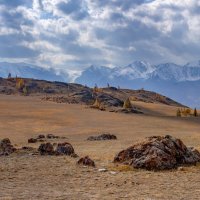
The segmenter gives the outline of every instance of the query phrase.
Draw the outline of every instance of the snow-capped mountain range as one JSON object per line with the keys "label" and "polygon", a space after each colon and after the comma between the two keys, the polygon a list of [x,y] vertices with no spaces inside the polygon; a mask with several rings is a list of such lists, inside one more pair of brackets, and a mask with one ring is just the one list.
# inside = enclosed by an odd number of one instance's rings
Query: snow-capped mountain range
{"label": "snow-capped mountain range", "polygon": [[111,68],[104,66],[97,66],[93,65],[87,68],[80,73],[73,73],[69,71],[60,73],[52,69],[47,69],[40,67],[24,63],[12,63],[0,62],[0,77],[7,77],[9,72],[13,76],[18,76],[30,78],[41,79],[53,81],[57,81],[72,82],[72,80],[77,83],[78,83],[92,87],[96,84],[101,87],[106,87],[108,82],[110,86],[120,87],[123,88],[138,89],[143,88],[147,90],[158,92],[184,104],[192,107],[196,107],[200,108],[200,60],[195,62],[191,62],[184,65],[179,65],[172,63],[166,63],[157,65],[153,65],[147,62],[143,61],[136,61],[126,66],[122,67],[117,67]]}
{"label": "snow-capped mountain range", "polygon": [[[81,76],[80,76],[75,80],[78,82],[89,82],[92,75],[94,80],[105,79],[108,81],[114,81],[118,79],[124,79],[128,80],[143,79],[145,80],[150,79],[158,79],[168,81],[174,81],[178,82],[185,81],[195,81],[200,80],[200,61],[186,64],[187,65],[180,66],[182,65],[177,65],[173,63],[168,63],[156,65],[151,65],[150,63],[142,61],[136,61],[124,67],[107,68],[109,67],[101,66],[93,66],[93,65],[82,72]],[[101,85],[106,83],[99,83]],[[98,76],[96,77],[94,79],[94,76]]]}

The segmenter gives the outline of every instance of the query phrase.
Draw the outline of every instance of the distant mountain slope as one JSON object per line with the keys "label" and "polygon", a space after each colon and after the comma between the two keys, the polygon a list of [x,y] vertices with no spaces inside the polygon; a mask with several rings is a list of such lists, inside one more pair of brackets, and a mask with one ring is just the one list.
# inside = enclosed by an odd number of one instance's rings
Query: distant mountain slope
{"label": "distant mountain slope", "polygon": [[153,91],[158,92],[164,95],[174,99],[184,104],[192,107],[196,107],[200,108],[200,93],[197,91],[200,91],[200,61],[192,62],[182,66],[172,63],[168,63],[157,65],[152,65],[146,62],[142,61],[137,61],[125,67],[116,67],[111,69],[104,67],[90,67],[85,70],[75,81],[75,82],[88,85],[92,87],[96,84],[99,86],[106,86],[108,83],[113,86],[124,88],[136,89],[143,88]]}
{"label": "distant mountain slope", "polygon": [[67,81],[68,79],[67,74],[65,75],[59,75],[52,69],[45,69],[41,67],[24,63],[16,63],[0,62],[0,77],[7,77],[10,72],[13,78],[14,77],[19,76],[17,77],[31,78],[44,80],[55,81]]}

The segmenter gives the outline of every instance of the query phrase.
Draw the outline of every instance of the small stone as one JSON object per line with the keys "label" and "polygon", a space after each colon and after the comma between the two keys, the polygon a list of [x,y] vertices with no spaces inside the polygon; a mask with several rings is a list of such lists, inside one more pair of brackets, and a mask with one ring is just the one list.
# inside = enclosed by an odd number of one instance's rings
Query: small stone
{"label": "small stone", "polygon": [[110,171],[110,174],[115,175],[118,173],[114,171]]}
{"label": "small stone", "polygon": [[180,171],[184,171],[184,167],[178,167],[177,170]]}
{"label": "small stone", "polygon": [[108,133],[104,133],[98,136],[91,136],[87,138],[89,139],[86,139],[90,141],[101,140],[115,140],[118,138],[116,136]]}
{"label": "small stone", "polygon": [[41,134],[39,135],[38,135],[37,139],[44,139],[45,137],[45,135]]}
{"label": "small stone", "polygon": [[107,172],[108,170],[104,168],[101,168],[97,170],[100,172]]}

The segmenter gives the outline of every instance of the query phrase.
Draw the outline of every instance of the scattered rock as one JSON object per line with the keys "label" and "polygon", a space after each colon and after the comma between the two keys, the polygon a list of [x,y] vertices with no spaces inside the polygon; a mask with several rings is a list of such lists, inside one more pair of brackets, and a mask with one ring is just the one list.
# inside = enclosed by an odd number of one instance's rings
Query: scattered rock
{"label": "scattered rock", "polygon": [[52,134],[47,134],[46,138],[47,137],[49,139],[56,139],[60,137],[58,136],[56,136]]}
{"label": "scattered rock", "polygon": [[164,136],[155,136],[146,138],[143,142],[135,144],[127,149],[122,151],[118,153],[114,159],[114,162],[118,162],[131,165],[135,168],[141,168],[149,170],[157,170],[172,169],[185,164],[190,165],[194,165],[200,161],[200,153],[196,150],[192,148],[187,148],[180,139],[177,139],[171,136],[168,135]]}
{"label": "scattered rock", "polygon": [[110,171],[111,176],[112,175],[116,175],[118,173],[114,171]]}
{"label": "scattered rock", "polygon": [[52,134],[47,134],[46,138],[47,137],[49,139],[56,139],[60,137]]}
{"label": "scattered rock", "polygon": [[63,143],[58,143],[56,150],[56,154],[59,155],[70,155],[74,154],[74,149],[70,143],[65,142]]}
{"label": "scattered rock", "polygon": [[54,144],[48,143],[44,143],[39,146],[38,151],[39,151],[41,155],[69,155],[73,157],[74,157],[78,156],[75,154],[73,146],[69,143],[65,142],[63,143],[57,143],[59,144],[55,143]]}
{"label": "scattered rock", "polygon": [[45,135],[41,134],[39,135],[38,135],[37,139],[44,139],[45,137]]}
{"label": "scattered rock", "polygon": [[104,168],[101,168],[97,170],[100,172],[107,172],[108,170]]}
{"label": "scattered rock", "polygon": [[30,147],[25,146],[20,149],[25,150],[31,151],[36,149],[32,147]]}
{"label": "scattered rock", "polygon": [[88,137],[87,141],[88,140],[90,141],[103,140],[115,140],[118,138],[116,136],[108,133],[103,133],[105,134],[102,134],[98,136],[92,136]]}
{"label": "scattered rock", "polygon": [[38,149],[38,151],[39,151],[41,155],[54,155],[55,153],[53,145],[50,143],[44,143],[40,145]]}
{"label": "scattered rock", "polygon": [[29,140],[28,138],[28,143],[36,143],[37,141],[38,140],[34,138],[30,138]]}
{"label": "scattered rock", "polygon": [[95,167],[95,162],[87,156],[84,157],[79,159],[77,163],[77,164],[87,166]]}
{"label": "scattered rock", "polygon": [[13,146],[8,138],[6,138],[0,141],[0,156],[5,156],[9,155],[15,151],[17,150],[13,147]]}

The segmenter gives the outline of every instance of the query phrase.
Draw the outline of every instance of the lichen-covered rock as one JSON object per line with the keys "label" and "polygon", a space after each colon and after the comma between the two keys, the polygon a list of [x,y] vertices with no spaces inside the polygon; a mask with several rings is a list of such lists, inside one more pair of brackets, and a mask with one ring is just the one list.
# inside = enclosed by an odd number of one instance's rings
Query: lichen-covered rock
{"label": "lichen-covered rock", "polygon": [[101,140],[116,140],[117,138],[115,135],[107,133],[103,133],[105,134],[102,134],[98,136],[92,136],[88,137],[87,141],[88,140],[90,141]]}
{"label": "lichen-covered rock", "polygon": [[13,147],[13,146],[8,138],[6,138],[0,141],[0,156],[4,156],[9,155],[15,151],[17,150]]}
{"label": "lichen-covered rock", "polygon": [[95,162],[87,156],[84,157],[79,159],[77,163],[77,164],[87,166],[95,167]]}
{"label": "lichen-covered rock", "polygon": [[69,143],[65,142],[63,143],[58,143],[56,150],[56,155],[70,155],[74,154],[74,149],[72,145]]}
{"label": "lichen-covered rock", "polygon": [[171,136],[168,135],[164,136],[155,136],[146,138],[143,142],[135,144],[127,149],[122,151],[118,153],[114,159],[114,162],[118,162],[131,165],[135,168],[141,168],[149,170],[157,170],[172,169],[185,164],[190,165],[194,165],[200,161],[200,153],[196,150],[192,148],[187,148],[180,139],[177,139]]}
{"label": "lichen-covered rock", "polygon": [[44,143],[40,145],[38,149],[38,151],[39,151],[41,155],[54,155],[55,153],[53,145],[50,143]]}

